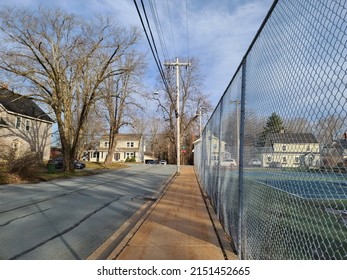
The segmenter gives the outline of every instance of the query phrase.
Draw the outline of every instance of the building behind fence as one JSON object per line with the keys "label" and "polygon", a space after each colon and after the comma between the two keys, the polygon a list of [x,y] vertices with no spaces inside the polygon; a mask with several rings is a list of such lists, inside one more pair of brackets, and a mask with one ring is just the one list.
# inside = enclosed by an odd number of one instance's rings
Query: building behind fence
{"label": "building behind fence", "polygon": [[248,50],[204,130],[201,139],[195,145],[195,168],[201,183],[212,203],[227,233],[231,236],[240,259],[347,259],[347,68],[347,0],[281,0],[275,1],[268,15]]}

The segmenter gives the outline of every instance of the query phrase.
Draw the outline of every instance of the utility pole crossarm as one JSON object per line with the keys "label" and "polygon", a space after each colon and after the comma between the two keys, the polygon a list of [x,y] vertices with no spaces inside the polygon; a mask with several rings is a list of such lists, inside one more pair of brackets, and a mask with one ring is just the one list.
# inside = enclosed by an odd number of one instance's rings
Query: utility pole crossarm
{"label": "utility pole crossarm", "polygon": [[174,67],[180,66],[184,66],[188,67],[192,65],[191,64],[190,62],[181,63],[183,62],[178,62],[178,60],[175,62],[165,62],[164,65],[169,67],[172,66],[176,66]]}

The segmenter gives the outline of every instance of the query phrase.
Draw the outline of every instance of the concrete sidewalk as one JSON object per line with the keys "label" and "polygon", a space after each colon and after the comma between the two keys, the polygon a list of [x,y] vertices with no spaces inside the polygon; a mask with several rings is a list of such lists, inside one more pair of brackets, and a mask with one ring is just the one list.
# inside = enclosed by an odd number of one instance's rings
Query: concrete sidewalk
{"label": "concrete sidewalk", "polygon": [[148,213],[143,220],[138,222],[133,231],[128,235],[106,259],[133,260],[197,260],[210,259],[214,260],[229,259],[238,259],[236,255],[233,253],[228,241],[214,213],[206,205],[198,184],[193,167],[184,165],[181,169],[181,174],[175,178],[162,197],[147,211]]}

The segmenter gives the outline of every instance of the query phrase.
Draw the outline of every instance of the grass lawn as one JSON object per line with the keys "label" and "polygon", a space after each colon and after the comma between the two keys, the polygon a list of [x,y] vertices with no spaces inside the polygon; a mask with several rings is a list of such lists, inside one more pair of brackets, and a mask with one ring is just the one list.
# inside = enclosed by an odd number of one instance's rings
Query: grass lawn
{"label": "grass lawn", "polygon": [[122,163],[115,163],[107,166],[101,163],[86,162],[86,169],[77,170],[70,172],[65,173],[60,169],[56,169],[53,173],[49,173],[46,166],[35,167],[32,171],[24,175],[8,173],[5,165],[0,165],[0,184],[14,184],[36,182],[47,181],[62,178],[68,178],[80,176],[86,176],[93,175],[112,170],[129,167],[129,165]]}

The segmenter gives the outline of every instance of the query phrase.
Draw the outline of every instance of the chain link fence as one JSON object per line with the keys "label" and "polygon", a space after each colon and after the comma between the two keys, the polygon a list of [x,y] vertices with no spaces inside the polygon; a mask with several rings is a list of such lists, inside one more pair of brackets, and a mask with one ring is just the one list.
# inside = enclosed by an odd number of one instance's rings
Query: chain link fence
{"label": "chain link fence", "polygon": [[230,236],[241,259],[347,259],[347,63],[347,1],[329,0],[280,0],[275,2],[204,130],[200,141],[195,144],[195,168],[199,179],[226,231]]}

